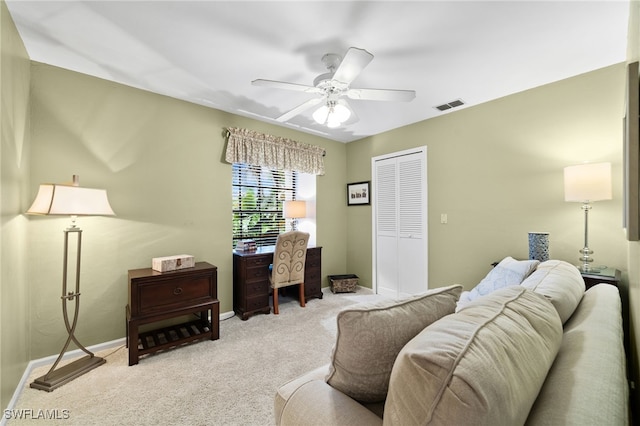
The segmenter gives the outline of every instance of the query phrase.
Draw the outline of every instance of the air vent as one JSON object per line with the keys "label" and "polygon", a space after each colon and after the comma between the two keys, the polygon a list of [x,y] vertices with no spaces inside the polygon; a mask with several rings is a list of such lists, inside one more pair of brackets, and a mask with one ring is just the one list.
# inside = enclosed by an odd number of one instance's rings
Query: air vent
{"label": "air vent", "polygon": [[434,107],[440,111],[443,111],[464,105],[463,101],[459,99]]}

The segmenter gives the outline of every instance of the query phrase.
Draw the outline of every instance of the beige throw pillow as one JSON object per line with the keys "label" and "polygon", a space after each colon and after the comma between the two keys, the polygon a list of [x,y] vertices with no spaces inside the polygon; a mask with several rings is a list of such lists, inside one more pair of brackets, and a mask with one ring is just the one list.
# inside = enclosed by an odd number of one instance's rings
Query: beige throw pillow
{"label": "beige throw pillow", "polygon": [[585,289],[585,285],[584,280],[576,266],[560,260],[549,260],[540,264],[536,270],[526,279],[520,284],[524,287],[535,292],[543,295],[549,299],[558,312],[563,324],[570,318],[582,299]]}
{"label": "beige throw pillow", "polygon": [[447,316],[429,326],[403,347],[394,365],[384,412],[384,424],[389,426],[418,424],[441,425],[523,425],[557,353],[562,340],[563,330],[558,313],[545,297],[519,286],[510,286],[478,299],[455,314]]}
{"label": "beige throw pillow", "polygon": [[397,355],[404,345],[427,326],[442,317],[453,313],[462,289],[460,285],[446,287],[430,290],[424,294],[398,301],[387,301],[355,305],[340,312],[337,317],[337,339],[333,350],[330,368],[326,381],[333,387],[361,402],[381,402],[386,398],[391,371]]}

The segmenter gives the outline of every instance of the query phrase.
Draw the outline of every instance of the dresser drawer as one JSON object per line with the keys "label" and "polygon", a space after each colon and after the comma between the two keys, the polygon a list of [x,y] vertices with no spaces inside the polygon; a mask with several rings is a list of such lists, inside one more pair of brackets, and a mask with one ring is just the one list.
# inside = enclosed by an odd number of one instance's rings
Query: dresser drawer
{"label": "dresser drawer", "polygon": [[245,312],[250,312],[265,309],[265,307],[270,310],[269,297],[268,293],[264,295],[246,298],[245,305]]}
{"label": "dresser drawer", "polygon": [[246,257],[245,262],[246,268],[263,267],[267,268],[272,262],[272,255],[257,255],[259,256]]}
{"label": "dresser drawer", "polygon": [[251,267],[247,267],[245,277],[247,283],[251,282],[260,281],[269,281],[269,270],[268,265],[260,265]]}
{"label": "dresser drawer", "polygon": [[321,282],[321,272],[320,268],[316,268],[306,269],[305,267],[305,281],[316,281]]}
{"label": "dresser drawer", "polygon": [[264,281],[248,282],[246,284],[246,297],[264,296],[265,294],[268,298],[269,292],[269,281]]}
{"label": "dresser drawer", "polygon": [[176,309],[191,305],[195,302],[209,299],[213,299],[212,290],[212,282],[208,276],[199,276],[201,277],[186,278],[179,280],[172,279],[162,280],[157,280],[153,282],[142,282],[137,284],[138,301],[139,305],[137,311],[137,315],[143,315],[171,309]]}
{"label": "dresser drawer", "polygon": [[320,269],[321,265],[321,261],[320,257],[307,257],[305,264],[305,269]]}

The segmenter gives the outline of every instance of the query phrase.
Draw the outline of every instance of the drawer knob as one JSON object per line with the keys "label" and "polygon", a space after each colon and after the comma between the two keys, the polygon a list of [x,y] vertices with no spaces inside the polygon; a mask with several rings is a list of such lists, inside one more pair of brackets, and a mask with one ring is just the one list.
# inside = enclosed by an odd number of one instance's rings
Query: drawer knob
{"label": "drawer knob", "polygon": [[175,296],[176,295],[180,295],[183,291],[183,289],[179,287],[178,287],[176,288],[175,288],[173,292]]}

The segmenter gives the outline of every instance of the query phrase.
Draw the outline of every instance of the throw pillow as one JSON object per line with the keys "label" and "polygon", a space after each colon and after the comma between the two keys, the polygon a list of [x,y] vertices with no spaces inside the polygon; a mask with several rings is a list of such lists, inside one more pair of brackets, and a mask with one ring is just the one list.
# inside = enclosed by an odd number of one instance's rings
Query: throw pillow
{"label": "throw pillow", "polygon": [[340,312],[337,317],[337,338],[333,349],[329,372],[326,379],[327,383],[354,399],[363,402],[381,402],[386,398],[392,367],[397,355],[404,345],[427,326],[444,316],[453,313],[462,288],[459,284],[448,287],[433,289],[424,294],[398,301],[386,301],[356,305]]}
{"label": "throw pillow", "polygon": [[523,286],[548,298],[557,310],[563,324],[570,318],[582,299],[585,291],[585,285],[584,280],[577,268],[573,265],[567,262],[559,260],[549,260],[544,262],[526,279],[520,284]]}
{"label": "throw pillow", "polygon": [[455,314],[445,317],[426,328],[403,347],[394,365],[384,412],[384,424],[389,426],[414,424],[445,425],[523,425],[551,367],[562,342],[563,330],[558,314],[550,302],[543,296],[519,286],[510,286],[479,299]]}
{"label": "throw pillow", "polygon": [[461,308],[479,297],[484,296],[502,288],[514,285],[518,285],[528,276],[533,272],[540,263],[538,260],[527,260],[519,261],[510,257],[506,257],[488,273],[486,277],[472,290],[467,292],[462,293],[456,310],[460,310]]}

